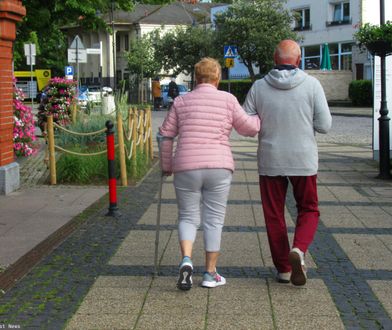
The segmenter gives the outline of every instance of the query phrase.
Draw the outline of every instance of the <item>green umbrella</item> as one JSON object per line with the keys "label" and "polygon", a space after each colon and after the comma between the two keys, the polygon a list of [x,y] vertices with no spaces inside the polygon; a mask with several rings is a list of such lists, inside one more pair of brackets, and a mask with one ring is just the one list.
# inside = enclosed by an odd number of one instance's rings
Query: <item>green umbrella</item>
{"label": "green umbrella", "polygon": [[322,58],[320,69],[323,70],[332,70],[331,61],[329,52],[329,48],[327,43],[326,43],[323,45]]}

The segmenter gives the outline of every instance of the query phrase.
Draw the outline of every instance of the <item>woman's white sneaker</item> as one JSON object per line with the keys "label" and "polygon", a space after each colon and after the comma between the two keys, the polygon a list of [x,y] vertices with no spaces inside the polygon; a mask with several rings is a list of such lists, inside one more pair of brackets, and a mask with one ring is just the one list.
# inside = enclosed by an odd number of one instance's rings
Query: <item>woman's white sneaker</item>
{"label": "woman's white sneaker", "polygon": [[226,279],[222,276],[216,272],[212,273],[206,272],[203,275],[203,280],[201,286],[204,287],[210,288],[214,288],[218,286],[221,286],[226,284]]}

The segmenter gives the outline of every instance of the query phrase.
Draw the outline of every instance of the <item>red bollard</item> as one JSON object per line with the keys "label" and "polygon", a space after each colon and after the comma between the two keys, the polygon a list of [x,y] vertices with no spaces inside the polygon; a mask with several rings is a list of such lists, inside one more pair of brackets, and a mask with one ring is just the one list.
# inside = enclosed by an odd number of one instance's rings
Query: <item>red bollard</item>
{"label": "red bollard", "polygon": [[109,196],[109,207],[108,211],[107,216],[114,216],[116,217],[121,215],[117,207],[117,196],[116,187],[115,164],[115,144],[113,127],[113,123],[109,120],[105,124],[107,128],[106,134],[107,140],[107,147],[108,169],[108,174]]}

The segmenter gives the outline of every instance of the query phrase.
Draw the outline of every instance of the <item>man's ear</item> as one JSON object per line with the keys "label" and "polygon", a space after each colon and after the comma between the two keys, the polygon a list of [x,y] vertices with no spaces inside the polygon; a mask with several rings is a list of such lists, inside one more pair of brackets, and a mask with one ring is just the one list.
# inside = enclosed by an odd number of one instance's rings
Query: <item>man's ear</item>
{"label": "man's ear", "polygon": [[299,56],[296,62],[296,66],[299,67],[299,65],[301,62],[301,56]]}

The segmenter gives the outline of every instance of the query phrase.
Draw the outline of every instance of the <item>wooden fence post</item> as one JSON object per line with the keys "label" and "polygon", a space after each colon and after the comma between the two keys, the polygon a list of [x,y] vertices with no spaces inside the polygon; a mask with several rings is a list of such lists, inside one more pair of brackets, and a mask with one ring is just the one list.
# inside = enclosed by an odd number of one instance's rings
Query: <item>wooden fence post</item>
{"label": "wooden fence post", "polygon": [[138,128],[137,130],[138,124],[138,117],[137,110],[135,107],[132,112],[132,116],[133,120],[132,125],[133,125],[132,134],[131,141],[132,139],[132,145],[131,154],[132,152],[131,161],[131,174],[134,178],[136,175],[136,168],[137,164],[136,160],[138,133]]}
{"label": "wooden fence post", "polygon": [[139,128],[140,142],[139,149],[142,154],[144,151],[144,133],[145,135],[144,128],[144,110],[140,109],[139,111],[138,109],[139,115],[140,126]]}
{"label": "wooden fence post", "polygon": [[149,154],[150,160],[153,160],[153,134],[154,132],[152,130],[152,115],[151,108],[149,108],[149,117],[148,126],[150,137],[149,135],[148,141],[149,145],[149,149],[150,155]]}
{"label": "wooden fence post", "polygon": [[53,117],[54,116],[51,115],[47,116],[48,143],[49,149],[49,157],[50,177],[50,184],[52,185],[56,185],[57,181],[56,174],[56,170],[55,149],[54,130],[53,121]]}
{"label": "wooden fence post", "polygon": [[125,154],[124,136],[123,127],[123,123],[122,116],[120,111],[118,111],[117,116],[117,130],[118,134],[119,152],[120,168],[121,182],[122,186],[128,186],[127,179],[126,163]]}
{"label": "wooden fence post", "polygon": [[147,107],[144,112],[145,130],[144,134],[145,136],[145,140],[144,144],[145,152],[146,164],[150,164],[150,160],[149,156],[150,152],[149,147],[150,147],[149,142],[149,135],[148,137],[149,131],[149,110],[151,110]]}
{"label": "wooden fence post", "polygon": [[77,106],[76,102],[73,102],[71,105],[71,115],[72,123],[76,123],[77,115]]}

